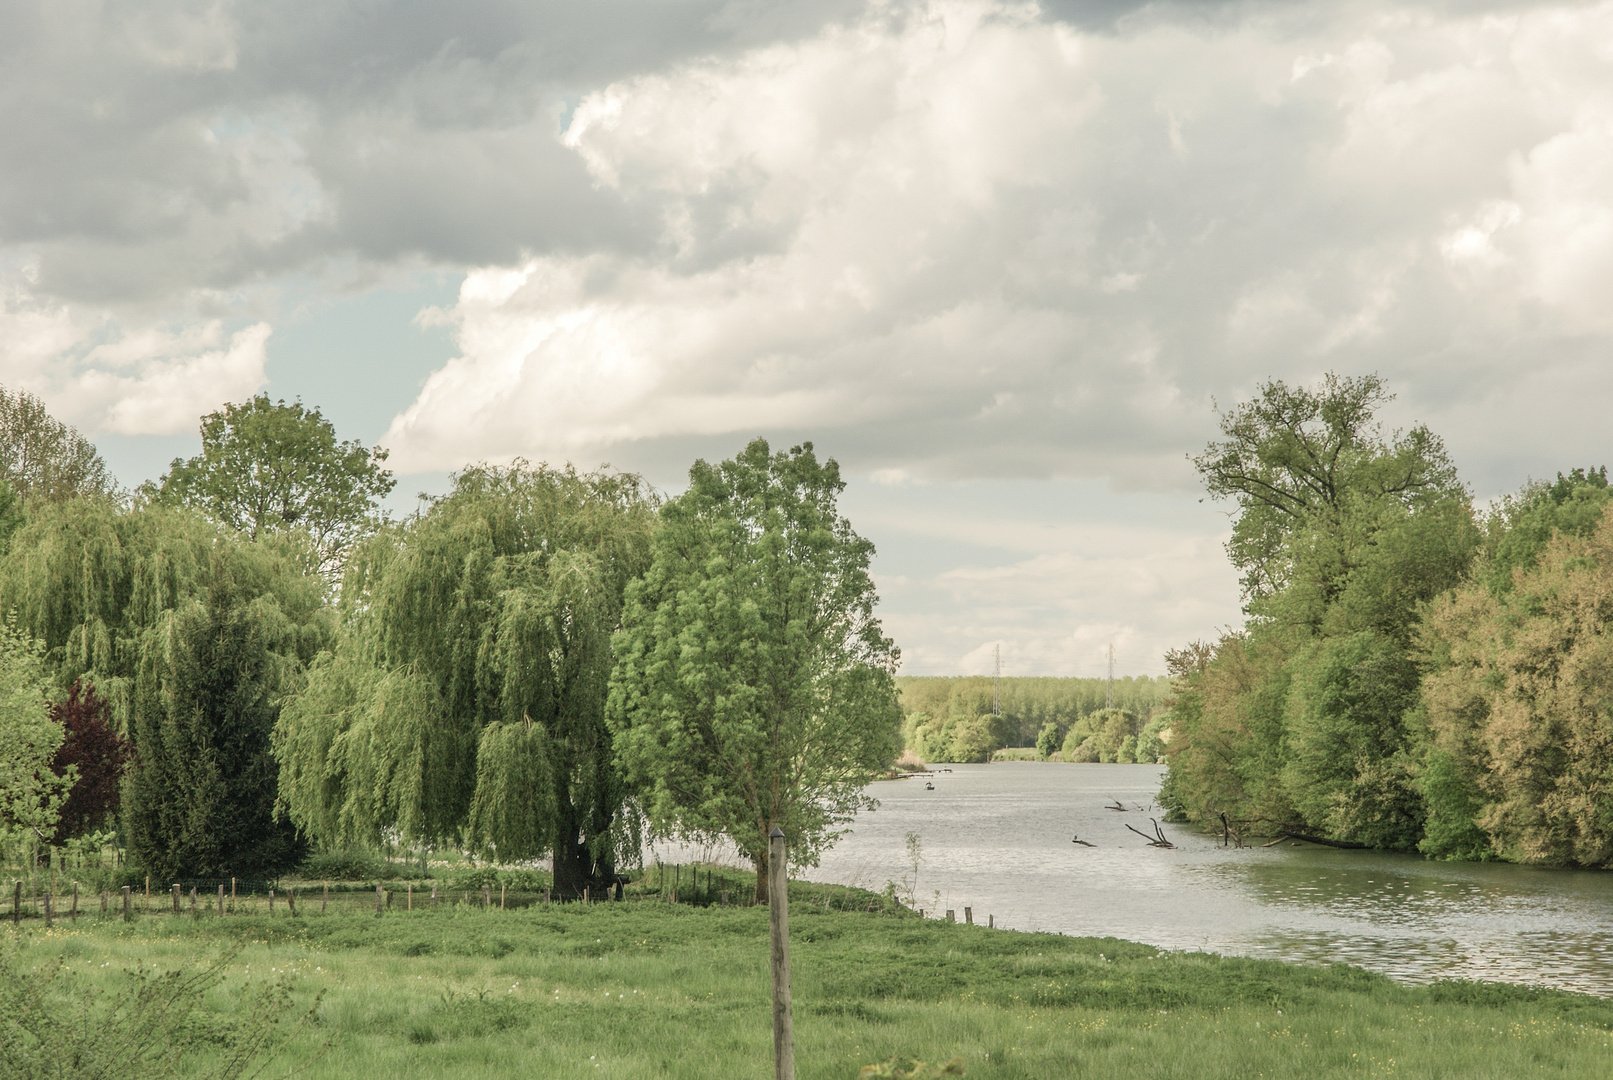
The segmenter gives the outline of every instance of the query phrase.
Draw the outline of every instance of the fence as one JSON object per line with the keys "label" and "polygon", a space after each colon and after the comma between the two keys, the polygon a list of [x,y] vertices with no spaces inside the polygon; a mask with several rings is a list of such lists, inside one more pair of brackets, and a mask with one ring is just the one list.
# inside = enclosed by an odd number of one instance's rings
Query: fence
{"label": "fence", "polygon": [[[434,879],[359,884],[299,881],[274,882],[243,879],[199,879],[163,884],[148,878],[142,886],[92,892],[83,891],[77,882],[58,881],[56,888],[26,889],[23,880],[13,880],[7,915],[12,921],[75,922],[80,918],[131,919],[136,916],[308,915],[364,912],[377,914],[454,907],[474,909],[518,909],[562,901],[548,889],[513,889],[504,884],[457,885]],[[655,902],[704,906],[753,906],[755,889],[752,880],[710,868],[657,865],[635,880],[620,879],[613,887],[584,890],[579,902]],[[823,906],[843,910],[871,910],[880,902],[857,890],[820,885]]]}

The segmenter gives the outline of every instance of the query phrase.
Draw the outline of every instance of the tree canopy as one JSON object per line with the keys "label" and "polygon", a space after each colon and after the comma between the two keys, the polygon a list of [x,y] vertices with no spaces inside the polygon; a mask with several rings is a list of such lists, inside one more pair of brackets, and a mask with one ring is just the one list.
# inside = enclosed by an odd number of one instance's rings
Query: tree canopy
{"label": "tree canopy", "polygon": [[48,841],[53,836],[62,803],[76,775],[70,769],[60,776],[49,767],[63,737],[63,728],[49,716],[48,683],[36,644],[21,634],[10,623],[0,623],[0,829],[24,830]]}
{"label": "tree canopy", "polygon": [[628,588],[609,707],[617,756],[655,831],[733,841],[756,865],[758,897],[765,897],[769,829],[776,823],[785,829],[793,862],[810,865],[859,809],[869,805],[863,786],[898,753],[901,715],[893,676],[899,654],[873,614],[877,598],[868,570],[873,549],[836,510],[843,483],[833,458],[819,463],[810,442],[776,454],[759,438],[733,459],[714,465],[698,460],[691,469],[689,490],[663,507],[649,569]]}
{"label": "tree canopy", "polygon": [[[24,500],[59,501],[77,496],[93,497],[114,494],[118,488],[97,448],[74,429],[52,417],[41,400],[27,392],[0,387],[0,481]],[[4,517],[4,499],[0,496],[0,520]]]}
{"label": "tree canopy", "polygon": [[341,592],[346,627],[338,647],[312,667],[306,690],[286,710],[276,743],[285,804],[294,821],[323,844],[376,839],[385,828],[419,841],[461,840],[507,859],[553,853],[556,889],[565,896],[611,880],[623,855],[636,855],[635,815],[623,811],[627,794],[613,766],[604,710],[611,665],[610,636],[618,625],[626,584],[648,565],[654,502],[642,481],[631,474],[534,468],[519,463],[509,468],[476,467],[456,475],[453,489],[421,514],[365,543],[355,557]]}
{"label": "tree canopy", "polygon": [[338,442],[333,425],[316,408],[308,409],[299,402],[272,402],[265,393],[240,404],[230,404],[201,418],[202,453],[187,460],[174,459],[157,492],[160,500],[193,507],[253,540],[271,531],[304,530],[313,539],[321,572],[334,575],[350,545],[374,528],[379,518],[378,504],[396,485],[391,473],[382,466],[389,454],[383,448],[367,448],[357,441]]}

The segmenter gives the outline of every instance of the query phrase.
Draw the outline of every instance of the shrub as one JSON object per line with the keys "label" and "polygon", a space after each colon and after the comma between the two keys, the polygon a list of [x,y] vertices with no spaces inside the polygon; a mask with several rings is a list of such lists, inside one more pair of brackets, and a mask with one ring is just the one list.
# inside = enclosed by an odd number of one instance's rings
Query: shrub
{"label": "shrub", "polygon": [[350,881],[387,880],[399,877],[399,867],[375,852],[363,849],[348,848],[339,850],[314,854],[305,859],[298,869],[298,876],[310,880],[333,880]]}

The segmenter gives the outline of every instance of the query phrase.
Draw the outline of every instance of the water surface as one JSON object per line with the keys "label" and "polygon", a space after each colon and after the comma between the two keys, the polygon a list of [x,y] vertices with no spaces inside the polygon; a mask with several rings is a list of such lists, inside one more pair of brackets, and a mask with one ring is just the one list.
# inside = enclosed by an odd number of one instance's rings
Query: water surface
{"label": "water surface", "polygon": [[[925,791],[923,777],[872,785],[881,807],[860,816],[851,832],[830,851],[812,877],[878,889],[914,877],[904,849],[907,833],[918,833],[924,851],[916,882],[916,902],[933,914],[971,907],[976,920],[1020,929],[1118,937],[1169,947],[1305,961],[1346,961],[1410,982],[1456,977],[1539,983],[1613,997],[1613,873],[1536,869],[1506,865],[1432,862],[1413,856],[1289,845],[1234,850],[1188,826],[1162,825],[1175,849],[1151,848],[1126,825],[1151,833],[1161,767],[1001,762],[963,766],[930,778],[936,790]],[[1104,808],[1116,799],[1128,808],[1124,813]],[[1074,845],[1074,834],[1096,846]]]}

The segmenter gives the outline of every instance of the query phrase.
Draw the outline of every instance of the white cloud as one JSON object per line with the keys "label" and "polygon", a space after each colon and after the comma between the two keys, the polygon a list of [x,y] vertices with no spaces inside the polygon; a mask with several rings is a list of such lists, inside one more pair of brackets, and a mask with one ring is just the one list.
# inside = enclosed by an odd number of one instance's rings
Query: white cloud
{"label": "white cloud", "polygon": [[55,415],[90,434],[163,435],[194,430],[199,416],[227,402],[250,396],[265,385],[266,342],[272,331],[267,323],[255,323],[226,336],[219,320],[185,325],[177,330],[160,325],[126,327],[108,311],[80,312],[65,304],[41,304],[16,286],[0,293],[0,383],[29,390],[43,399]]}
{"label": "white cloud", "polygon": [[[863,467],[919,475],[1086,475],[1157,485],[1163,464],[1210,435],[1208,397],[1228,400],[1265,374],[1307,380],[1327,368],[1383,371],[1410,404],[1439,408],[1453,392],[1448,370],[1417,358],[1465,354],[1469,380],[1517,381],[1517,357],[1551,364],[1532,343],[1607,326],[1603,298],[1613,286],[1613,139],[1603,56],[1613,42],[1613,5],[1484,15],[1389,8],[1248,8],[1247,17],[1188,25],[1166,8],[1136,16],[1114,33],[1083,34],[1021,5],[966,1],[901,8],[872,3],[859,18],[802,39],[694,61],[603,86],[580,100],[563,137],[600,188],[655,216],[650,250],[544,255],[471,272],[458,306],[437,316],[456,326],[461,354],[434,377],[385,437],[400,468],[450,468],[470,458],[606,458],[642,441],[765,431],[830,441]],[[1532,330],[1517,321],[1523,305],[1536,309]]]}

